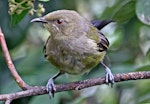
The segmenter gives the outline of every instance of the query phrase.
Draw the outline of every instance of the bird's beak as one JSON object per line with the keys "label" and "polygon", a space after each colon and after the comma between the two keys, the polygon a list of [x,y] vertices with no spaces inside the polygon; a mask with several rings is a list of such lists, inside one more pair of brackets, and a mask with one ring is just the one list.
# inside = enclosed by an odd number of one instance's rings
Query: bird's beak
{"label": "bird's beak", "polygon": [[31,22],[38,22],[47,23],[48,21],[43,17],[39,17],[41,18],[36,18],[31,20]]}

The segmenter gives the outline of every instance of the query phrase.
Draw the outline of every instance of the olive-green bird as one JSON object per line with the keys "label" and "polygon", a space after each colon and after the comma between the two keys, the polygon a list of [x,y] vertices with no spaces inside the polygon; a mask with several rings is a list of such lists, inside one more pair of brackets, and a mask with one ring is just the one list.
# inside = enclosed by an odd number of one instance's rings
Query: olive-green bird
{"label": "olive-green bird", "polygon": [[[59,10],[50,13],[40,18],[36,18],[31,21],[32,22],[42,22],[44,27],[49,31],[51,35],[49,36],[44,47],[44,55],[46,59],[56,67],[59,71],[59,73],[54,76],[55,77],[50,78],[46,86],[46,90],[48,91],[50,96],[52,96],[56,90],[54,83],[54,79],[55,79],[60,75],[64,73],[74,74],[79,74],[83,73],[88,72],[93,68],[100,63],[105,67],[106,73],[106,83],[110,83],[113,85],[114,81],[114,77],[109,68],[103,63],[103,59],[109,46],[109,43],[107,39],[98,29],[101,29],[103,26],[99,28],[95,22],[92,23],[83,17],[78,14],[77,12],[70,10]],[[95,25],[96,27],[93,26]]]}

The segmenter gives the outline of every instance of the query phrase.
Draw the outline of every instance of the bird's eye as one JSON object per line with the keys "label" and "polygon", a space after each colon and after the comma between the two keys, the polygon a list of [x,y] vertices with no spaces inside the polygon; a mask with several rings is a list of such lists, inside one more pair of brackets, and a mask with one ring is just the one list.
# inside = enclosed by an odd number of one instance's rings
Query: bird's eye
{"label": "bird's eye", "polygon": [[57,24],[61,24],[65,21],[62,19],[58,19],[57,22]]}

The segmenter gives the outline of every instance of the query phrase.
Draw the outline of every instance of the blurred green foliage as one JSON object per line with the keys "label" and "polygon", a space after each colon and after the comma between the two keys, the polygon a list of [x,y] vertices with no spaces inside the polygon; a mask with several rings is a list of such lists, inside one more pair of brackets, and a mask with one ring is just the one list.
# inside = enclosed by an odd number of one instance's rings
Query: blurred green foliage
{"label": "blurred green foliage", "polygon": [[[106,36],[110,42],[110,48],[107,53],[106,59],[109,66],[114,74],[119,73],[138,71],[150,71],[150,29],[149,25],[150,23],[149,18],[150,4],[150,0],[85,0],[46,0],[48,2],[41,2],[45,0],[39,0],[44,6],[46,11],[44,14],[46,14],[49,12],[60,9],[72,9],[78,11],[82,15],[90,20],[99,19],[106,19],[116,21],[110,24],[101,30]],[[8,47],[14,63],[20,76],[30,85],[45,85],[50,77],[57,73],[57,69],[44,59],[42,50],[43,48],[44,42],[49,34],[41,25],[37,24],[31,24],[30,19],[36,16],[30,16],[25,14],[21,21],[12,28],[10,25],[10,21],[11,17],[8,13],[8,0],[0,0],[0,25],[2,29],[5,36]],[[49,99],[48,95],[34,96],[29,97],[16,100],[11,103],[14,104],[41,104],[41,102],[44,104],[150,104],[150,80],[139,80],[137,81],[133,81],[123,82],[115,84],[114,88],[111,88],[106,85],[103,85],[89,88],[79,91],[69,91],[57,93],[53,99]],[[21,90],[13,79],[9,71],[4,58],[2,51],[0,49],[0,94],[9,93]],[[103,68],[99,65],[94,69],[87,75],[80,75],[76,76],[68,75],[67,76],[63,75],[54,82],[58,83],[64,83],[83,79],[95,77],[104,76],[104,70],[98,70]],[[35,0],[35,5],[40,2]],[[0,104],[2,104],[5,102],[0,101]],[[17,20],[17,15],[15,15],[15,16]]]}

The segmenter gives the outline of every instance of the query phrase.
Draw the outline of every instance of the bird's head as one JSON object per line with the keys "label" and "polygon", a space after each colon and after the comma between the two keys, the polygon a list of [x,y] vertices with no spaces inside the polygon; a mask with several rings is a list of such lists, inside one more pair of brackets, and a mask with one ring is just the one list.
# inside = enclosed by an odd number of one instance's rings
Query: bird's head
{"label": "bird's head", "polygon": [[69,35],[69,34],[74,32],[75,34],[75,32],[79,33],[77,32],[88,30],[87,28],[88,26],[87,20],[81,16],[76,12],[71,10],[60,10],[56,11],[49,13],[46,15],[42,17],[33,19],[33,20],[30,21],[33,22],[39,22],[43,23],[44,27],[50,32],[55,35],[56,35],[57,32],[57,35]]}

